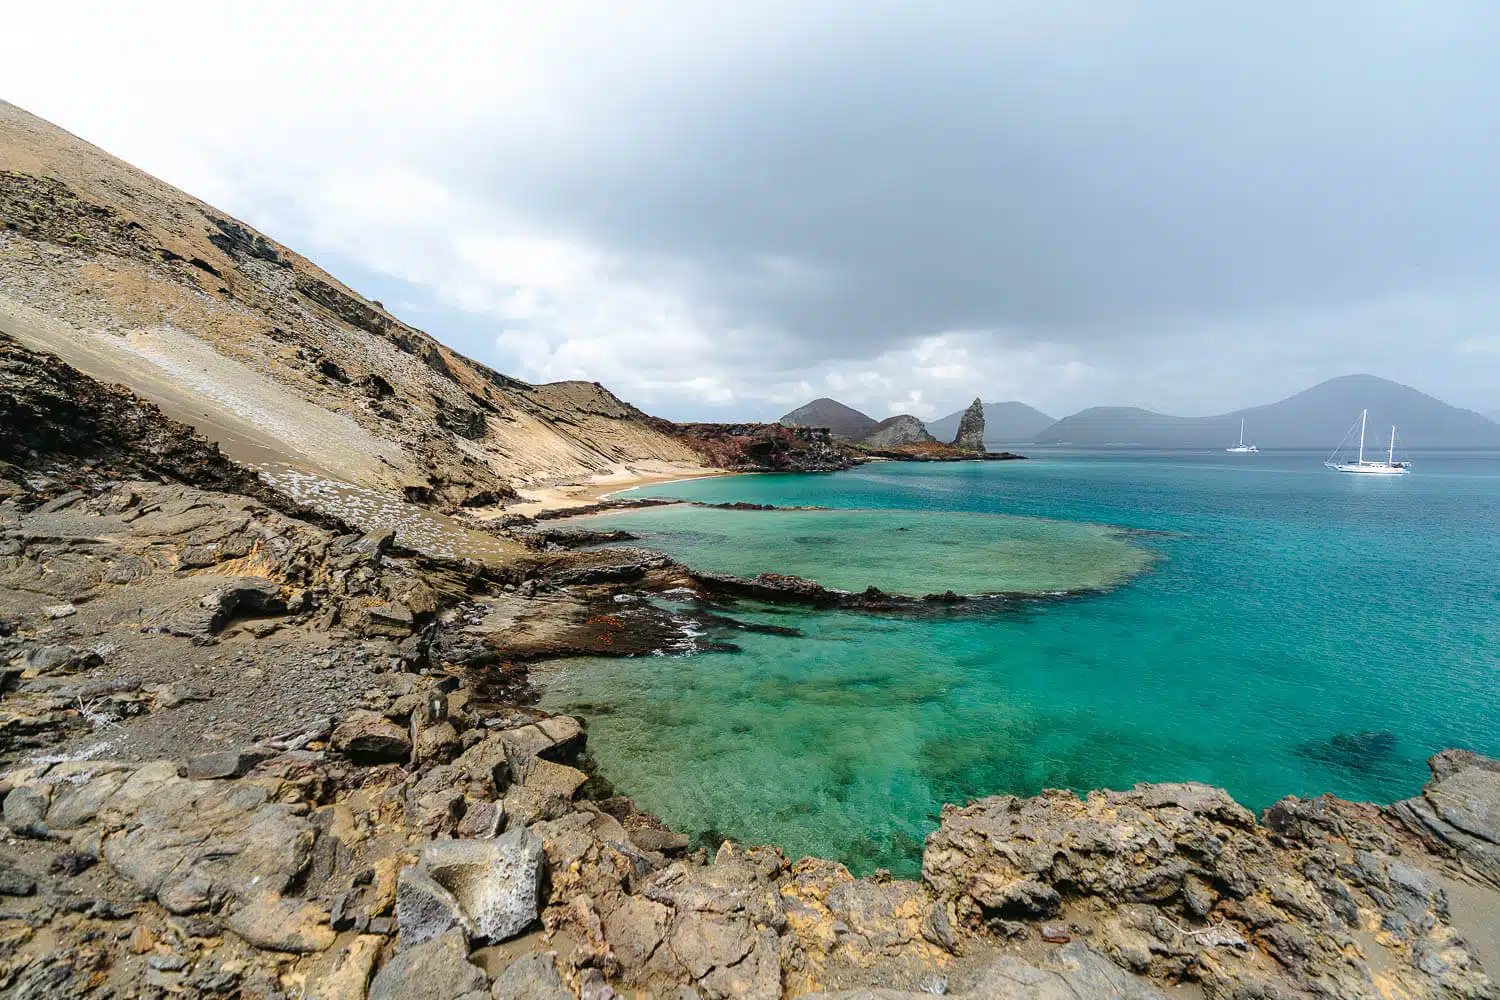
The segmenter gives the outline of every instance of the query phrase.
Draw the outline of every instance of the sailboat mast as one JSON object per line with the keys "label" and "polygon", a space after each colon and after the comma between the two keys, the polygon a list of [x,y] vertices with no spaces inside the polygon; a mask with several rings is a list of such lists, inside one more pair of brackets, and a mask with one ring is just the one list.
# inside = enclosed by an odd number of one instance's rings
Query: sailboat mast
{"label": "sailboat mast", "polygon": [[1368,410],[1362,410],[1360,440],[1358,458],[1358,464],[1363,464],[1363,451]]}
{"label": "sailboat mast", "polygon": [[1388,453],[1388,464],[1393,464],[1394,439],[1396,430],[1395,425],[1393,425],[1391,431],[1391,435]]}
{"label": "sailboat mast", "polygon": [[1244,442],[1244,426],[1245,422],[1242,417],[1241,423],[1239,439],[1239,446],[1243,448]]}

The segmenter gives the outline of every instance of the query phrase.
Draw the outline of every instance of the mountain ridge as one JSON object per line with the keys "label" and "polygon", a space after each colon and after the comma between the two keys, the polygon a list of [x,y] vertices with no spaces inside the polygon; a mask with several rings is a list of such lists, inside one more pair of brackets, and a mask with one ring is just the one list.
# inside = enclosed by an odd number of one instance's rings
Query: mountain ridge
{"label": "mountain ridge", "polygon": [[1397,424],[1399,441],[1413,447],[1500,447],[1500,427],[1477,412],[1455,407],[1410,386],[1368,374],[1353,374],[1332,378],[1275,402],[1204,417],[1179,417],[1135,407],[1091,407],[1062,419],[1036,436],[1036,443],[1084,446],[1227,447],[1237,440],[1241,418],[1246,422],[1246,441],[1262,447],[1334,447],[1363,409],[1370,410],[1369,426],[1375,429]]}

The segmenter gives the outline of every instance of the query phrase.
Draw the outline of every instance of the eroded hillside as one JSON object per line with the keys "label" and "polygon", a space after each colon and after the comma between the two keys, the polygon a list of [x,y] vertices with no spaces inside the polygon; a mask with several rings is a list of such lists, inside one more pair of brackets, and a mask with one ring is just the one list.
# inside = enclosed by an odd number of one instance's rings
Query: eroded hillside
{"label": "eroded hillside", "polygon": [[54,352],[90,374],[126,384],[170,414],[199,428],[241,460],[284,460],[344,480],[438,503],[480,505],[513,496],[516,487],[702,469],[701,453],[596,383],[529,385],[464,357],[349,288],[295,252],[223,213],[15,106],[0,101],[0,328],[33,347]]}

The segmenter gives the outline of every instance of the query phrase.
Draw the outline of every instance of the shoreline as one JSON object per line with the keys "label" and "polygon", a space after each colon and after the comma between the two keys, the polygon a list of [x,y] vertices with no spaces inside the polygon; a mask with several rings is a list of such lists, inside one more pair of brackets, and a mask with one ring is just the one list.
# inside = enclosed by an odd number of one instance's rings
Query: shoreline
{"label": "shoreline", "polygon": [[520,501],[501,506],[468,512],[478,520],[491,520],[517,515],[534,518],[542,514],[557,516],[557,512],[587,507],[609,500],[619,493],[646,486],[743,474],[730,470],[706,469],[698,473],[687,467],[657,473],[633,474],[614,473],[584,482],[572,482],[519,488]]}
{"label": "shoreline", "polygon": [[701,475],[694,475],[668,479],[642,481],[602,494],[597,498],[599,502],[614,500],[622,493],[647,486],[654,485],[668,485],[681,482],[695,481],[700,479],[723,478],[734,476],[757,475],[764,473],[743,472],[728,470],[721,470]]}

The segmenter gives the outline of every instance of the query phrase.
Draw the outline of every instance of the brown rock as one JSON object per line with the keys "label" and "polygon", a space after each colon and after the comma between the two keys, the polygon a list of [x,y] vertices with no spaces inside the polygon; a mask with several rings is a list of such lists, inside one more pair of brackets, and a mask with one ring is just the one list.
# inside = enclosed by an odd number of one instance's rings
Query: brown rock
{"label": "brown rock", "polygon": [[522,783],[526,788],[543,795],[567,800],[571,800],[588,779],[586,774],[573,767],[541,759],[533,759],[526,767]]}
{"label": "brown rock", "polygon": [[463,750],[458,732],[452,722],[444,720],[421,728],[417,738],[417,755],[420,760],[425,761],[435,760],[444,762],[453,760]]}
{"label": "brown rock", "polygon": [[359,935],[343,949],[330,972],[319,984],[318,993],[320,1000],[365,1000],[373,969],[384,941],[383,937],[376,935]]}
{"label": "brown rock", "polygon": [[237,909],[228,919],[229,928],[250,944],[263,949],[282,952],[303,953],[322,951],[331,946],[336,936],[329,924],[329,913],[319,905],[299,900],[286,899],[266,893]]}
{"label": "brown rock", "polygon": [[405,729],[396,725],[377,713],[366,711],[357,711],[352,713],[334,729],[331,741],[332,748],[357,764],[403,763],[410,757],[412,748],[410,739]]}

